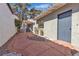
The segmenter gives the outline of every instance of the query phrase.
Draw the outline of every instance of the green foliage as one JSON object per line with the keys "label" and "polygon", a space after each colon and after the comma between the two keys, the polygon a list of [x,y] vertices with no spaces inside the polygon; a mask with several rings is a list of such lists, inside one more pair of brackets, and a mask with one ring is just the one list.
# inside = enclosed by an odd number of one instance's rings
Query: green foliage
{"label": "green foliage", "polygon": [[33,18],[38,15],[42,12],[41,10],[37,10],[34,8],[32,8],[28,13],[31,17],[32,18]]}
{"label": "green foliage", "polygon": [[19,20],[15,20],[15,27],[16,25],[17,29],[20,29],[22,23],[23,22]]}
{"label": "green foliage", "polygon": [[[12,10],[13,9],[14,11],[15,9],[14,14],[19,15],[19,17],[21,20],[28,19],[27,15],[28,16],[31,18],[33,18],[38,15],[43,11],[39,10],[38,10],[34,8],[33,8],[30,10],[29,11],[28,6],[31,6],[31,3],[14,3],[13,6]],[[16,14],[16,12],[17,12],[17,13]]]}

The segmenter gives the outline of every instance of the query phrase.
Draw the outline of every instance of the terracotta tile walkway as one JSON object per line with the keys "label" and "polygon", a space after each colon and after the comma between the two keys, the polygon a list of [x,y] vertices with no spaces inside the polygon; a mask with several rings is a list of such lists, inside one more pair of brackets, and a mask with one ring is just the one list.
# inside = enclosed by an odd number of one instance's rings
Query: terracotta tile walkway
{"label": "terracotta tile walkway", "polygon": [[57,40],[53,41],[50,41],[44,38],[38,36],[28,32],[26,33],[20,33],[16,35],[7,43],[6,48],[7,49],[10,51],[20,53],[24,56],[70,56],[79,51],[79,50],[75,48],[71,45],[68,43],[61,41]]}

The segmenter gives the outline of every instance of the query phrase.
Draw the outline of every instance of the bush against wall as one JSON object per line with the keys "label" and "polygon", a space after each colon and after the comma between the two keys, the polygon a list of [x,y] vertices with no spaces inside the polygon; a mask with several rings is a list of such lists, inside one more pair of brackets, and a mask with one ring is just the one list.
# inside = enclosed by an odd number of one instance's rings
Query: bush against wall
{"label": "bush against wall", "polygon": [[17,28],[19,30],[21,26],[22,22],[21,20],[16,20],[15,18],[15,25]]}

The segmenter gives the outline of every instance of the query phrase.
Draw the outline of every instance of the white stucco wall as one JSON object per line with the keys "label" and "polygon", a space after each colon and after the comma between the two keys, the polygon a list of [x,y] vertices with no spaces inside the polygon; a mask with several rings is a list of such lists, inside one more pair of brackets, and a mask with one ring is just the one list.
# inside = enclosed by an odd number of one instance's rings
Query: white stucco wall
{"label": "white stucco wall", "polygon": [[[78,9],[74,9],[74,11],[77,11],[78,10],[78,12],[75,12],[72,14],[72,39],[71,42],[74,45],[78,47],[79,47],[79,7],[78,7]],[[79,5],[78,5],[79,6]]]}
{"label": "white stucco wall", "polygon": [[7,5],[8,4],[0,4],[0,47],[8,41],[16,32],[14,21],[14,17],[12,17],[12,14]]}
{"label": "white stucco wall", "polygon": [[75,3],[76,4],[68,4],[65,6],[59,9],[54,12],[43,18],[41,20],[43,19],[44,21],[44,35],[50,37],[48,38],[52,38],[52,40],[58,39],[57,38],[57,23],[58,17],[57,19],[58,14],[59,14],[72,9],[72,24],[71,28],[72,26],[71,31],[72,29],[71,34],[71,44],[76,46],[79,47],[79,4]]}
{"label": "white stucco wall", "polygon": [[48,36],[46,37],[50,38],[50,40],[56,40],[57,38],[57,22],[55,18],[54,20],[52,20],[44,22],[44,36]]}

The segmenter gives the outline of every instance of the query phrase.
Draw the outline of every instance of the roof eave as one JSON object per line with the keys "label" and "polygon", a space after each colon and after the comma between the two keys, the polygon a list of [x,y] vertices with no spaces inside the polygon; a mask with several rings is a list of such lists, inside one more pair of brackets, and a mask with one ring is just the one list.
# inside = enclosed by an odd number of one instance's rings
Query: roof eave
{"label": "roof eave", "polygon": [[52,13],[62,7],[66,5],[66,3],[60,3],[51,8],[46,12],[43,13],[38,16],[35,17],[34,20],[38,20],[46,16],[51,13]]}
{"label": "roof eave", "polygon": [[9,8],[12,14],[13,14],[12,8],[11,7],[9,3],[7,3],[7,5]]}

